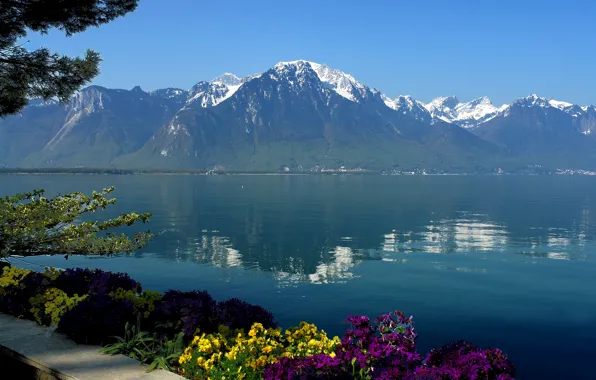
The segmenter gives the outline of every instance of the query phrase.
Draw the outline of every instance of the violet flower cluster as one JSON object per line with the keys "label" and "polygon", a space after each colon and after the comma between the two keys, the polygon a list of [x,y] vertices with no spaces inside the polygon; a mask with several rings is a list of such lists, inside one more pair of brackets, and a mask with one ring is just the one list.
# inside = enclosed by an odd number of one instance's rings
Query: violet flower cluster
{"label": "violet flower cluster", "polygon": [[401,312],[397,311],[392,314],[381,315],[372,323],[367,316],[349,316],[346,321],[351,326],[345,333],[341,344],[334,355],[317,355],[301,358],[282,358],[276,363],[266,368],[262,377],[267,380],[354,379],[388,380],[393,379],[420,380],[465,379],[512,380],[515,375],[515,367],[503,352],[497,349],[481,349],[463,341],[454,342],[433,350],[423,360],[416,348],[416,334],[412,317],[407,317]]}

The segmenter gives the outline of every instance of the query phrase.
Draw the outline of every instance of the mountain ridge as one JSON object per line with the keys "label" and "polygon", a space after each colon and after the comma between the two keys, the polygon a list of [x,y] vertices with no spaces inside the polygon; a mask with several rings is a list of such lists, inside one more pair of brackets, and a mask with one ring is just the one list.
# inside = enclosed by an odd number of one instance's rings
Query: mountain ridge
{"label": "mountain ridge", "polygon": [[[462,103],[454,96],[436,98],[426,104],[408,96],[390,98],[378,90],[367,86],[348,74],[323,64],[302,60],[278,63],[266,71],[242,78],[228,72],[210,81],[200,81],[189,90],[170,88],[146,91],[137,86],[130,90],[90,86],[80,91],[65,106],[53,101],[32,100],[22,113],[0,121],[0,167],[67,167],[101,165],[129,168],[207,168],[221,166],[236,170],[277,170],[286,167],[296,170],[320,167],[340,167],[397,169],[422,168],[452,171],[493,170],[506,165],[520,166],[536,164],[594,166],[596,110],[595,106],[582,106],[532,95],[498,107],[486,96]],[[35,143],[26,146],[25,132],[37,137]],[[551,158],[560,153],[571,157]]]}

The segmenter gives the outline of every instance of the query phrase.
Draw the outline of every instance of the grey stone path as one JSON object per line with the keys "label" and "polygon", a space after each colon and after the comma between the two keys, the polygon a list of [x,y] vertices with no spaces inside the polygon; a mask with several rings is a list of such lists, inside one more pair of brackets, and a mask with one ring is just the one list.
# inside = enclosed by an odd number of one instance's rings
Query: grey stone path
{"label": "grey stone path", "polygon": [[120,355],[111,356],[98,353],[101,347],[97,346],[78,345],[61,334],[54,333],[48,334],[47,328],[39,325],[32,321],[18,319],[11,316],[0,313],[0,355],[8,355],[36,368],[42,373],[49,374],[55,378],[69,380],[180,380],[184,378],[169,372],[160,370],[146,373],[146,367],[133,359]]}

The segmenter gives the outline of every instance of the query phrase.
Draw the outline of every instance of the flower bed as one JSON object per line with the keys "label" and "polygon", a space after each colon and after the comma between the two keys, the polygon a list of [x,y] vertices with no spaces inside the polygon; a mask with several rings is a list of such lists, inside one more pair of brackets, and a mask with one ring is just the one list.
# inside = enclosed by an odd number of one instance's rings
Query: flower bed
{"label": "flower bed", "polygon": [[70,269],[63,271],[48,269],[44,272],[36,272],[13,267],[4,269],[0,278],[0,312],[34,320],[43,325],[53,326],[79,343],[106,345],[104,352],[111,354],[121,353],[151,365],[148,369],[161,368],[179,373],[190,379],[461,379],[483,379],[506,380],[515,377],[515,367],[503,352],[497,349],[481,349],[463,341],[453,342],[432,351],[424,357],[416,349],[417,336],[412,319],[399,312],[383,315],[372,321],[367,316],[351,316],[345,321],[350,325],[341,340],[337,337],[330,338],[313,324],[303,322],[297,327],[284,330],[278,327],[272,314],[264,308],[236,299],[217,302],[205,291],[183,292],[172,290],[163,293],[143,290],[140,284],[126,274],[86,269]]}

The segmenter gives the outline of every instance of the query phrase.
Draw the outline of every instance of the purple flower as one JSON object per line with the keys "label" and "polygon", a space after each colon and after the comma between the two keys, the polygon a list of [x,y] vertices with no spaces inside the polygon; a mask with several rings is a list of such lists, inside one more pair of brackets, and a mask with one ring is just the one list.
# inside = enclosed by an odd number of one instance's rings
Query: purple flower
{"label": "purple flower", "polygon": [[320,354],[307,357],[297,358],[292,359],[288,358],[282,358],[276,363],[267,367],[264,372],[262,378],[266,380],[297,380],[352,379],[351,373],[349,373],[344,363],[337,357],[334,358],[324,354]]}
{"label": "purple flower", "polygon": [[369,373],[375,378],[389,378],[397,373],[404,374],[420,365],[421,358],[416,349],[415,343],[417,335],[414,331],[412,319],[403,317],[403,313],[397,312],[392,314],[385,314],[376,318],[373,325],[368,317],[356,316],[349,316],[346,322],[352,325],[346,332],[342,340],[342,345],[338,348],[337,355],[342,361],[349,364],[353,371],[357,372],[364,371]]}
{"label": "purple flower", "polygon": [[480,349],[465,341],[455,341],[447,344],[430,352],[425,361],[425,366],[432,369],[435,374],[445,377],[452,378],[479,379],[498,379],[502,380],[515,378],[516,369],[513,364],[501,350],[488,348],[489,349]]}

